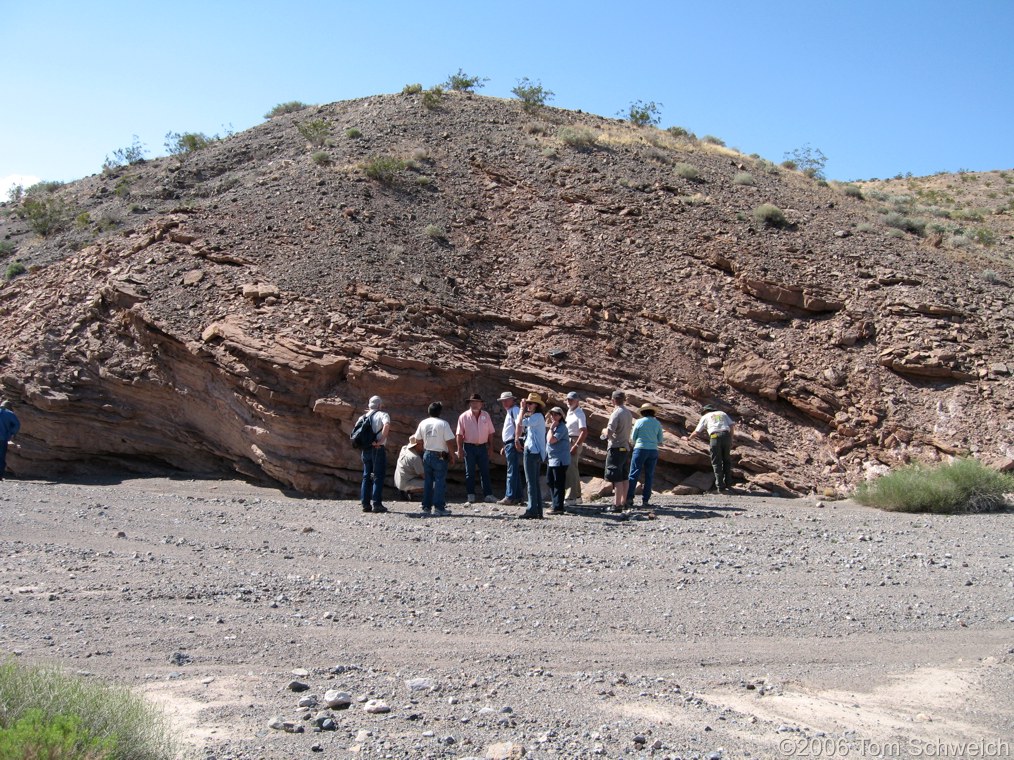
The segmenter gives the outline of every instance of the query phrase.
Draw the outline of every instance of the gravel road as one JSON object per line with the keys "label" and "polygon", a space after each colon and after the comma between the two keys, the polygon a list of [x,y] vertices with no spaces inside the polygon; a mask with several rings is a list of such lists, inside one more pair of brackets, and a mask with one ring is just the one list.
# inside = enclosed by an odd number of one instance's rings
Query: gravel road
{"label": "gravel road", "polygon": [[497,505],[452,505],[452,518],[417,518],[410,503],[389,502],[390,514],[363,514],[354,502],[307,499],[239,482],[146,478],[79,483],[8,480],[0,485],[0,653],[33,662],[46,661],[136,688],[171,709],[181,730],[203,758],[382,757],[742,758],[813,757],[1011,757],[1014,741],[1014,513],[973,516],[898,515],[847,503],[741,495],[658,496],[655,512],[619,518],[589,504],[566,516],[524,522]]}

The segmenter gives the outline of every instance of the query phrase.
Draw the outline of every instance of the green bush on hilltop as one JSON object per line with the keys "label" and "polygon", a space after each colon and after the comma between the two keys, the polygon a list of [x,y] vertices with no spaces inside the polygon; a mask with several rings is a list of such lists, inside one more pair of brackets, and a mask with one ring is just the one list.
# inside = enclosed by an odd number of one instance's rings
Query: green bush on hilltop
{"label": "green bush on hilltop", "polygon": [[465,92],[470,92],[477,88],[482,88],[489,78],[467,75],[460,67],[457,72],[449,76],[447,81],[443,83],[443,86],[452,91]]}
{"label": "green bush on hilltop", "polygon": [[218,136],[209,136],[202,133],[189,132],[185,133],[178,133],[170,132],[166,134],[164,146],[168,154],[182,159],[193,153],[206,148],[218,140]]}
{"label": "green bush on hilltop", "polygon": [[522,102],[524,110],[531,113],[536,111],[542,107],[554,97],[554,93],[544,88],[539,80],[533,81],[526,77],[518,80],[518,84],[511,90],[512,94]]}
{"label": "green bush on hilltop", "polygon": [[617,115],[621,116],[637,126],[657,126],[660,121],[661,108],[663,104],[652,101],[646,103],[640,100],[631,103],[626,111],[620,111]]}
{"label": "green bush on hilltop", "polygon": [[1014,492],[1014,477],[989,468],[974,459],[958,459],[949,464],[934,466],[915,464],[900,468],[869,482],[860,484],[853,496],[858,503],[891,511],[946,513],[972,513],[1002,511],[1008,507],[1005,494]]}
{"label": "green bush on hilltop", "polygon": [[406,95],[418,94],[423,91],[423,87],[421,83],[413,83],[411,84],[407,84],[402,88],[401,94]]}
{"label": "green bush on hilltop", "polygon": [[308,105],[299,101],[290,101],[277,105],[264,115],[264,118],[268,120],[283,115],[300,111],[308,107]]}
{"label": "green bush on hilltop", "polygon": [[102,167],[104,171],[109,171],[123,166],[144,163],[147,150],[144,145],[140,143],[138,136],[134,135],[131,145],[125,148],[116,149],[111,156],[107,156]]}

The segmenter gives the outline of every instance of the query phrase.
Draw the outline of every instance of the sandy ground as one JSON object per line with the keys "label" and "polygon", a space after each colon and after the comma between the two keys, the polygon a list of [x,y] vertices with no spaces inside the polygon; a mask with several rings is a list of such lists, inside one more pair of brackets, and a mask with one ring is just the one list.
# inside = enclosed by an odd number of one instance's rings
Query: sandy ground
{"label": "sandy ground", "polygon": [[[956,517],[890,514],[845,503],[747,496],[656,497],[655,512],[621,520],[591,505],[539,522],[512,519],[521,509],[456,505],[452,518],[417,518],[413,504],[390,501],[387,515],[362,514],[355,503],[301,498],[239,482],[150,478],[78,483],[7,480],[0,485],[0,652],[28,662],[49,662],[135,688],[166,706],[197,756],[209,758],[372,757],[483,757],[525,752],[527,757],[1011,757],[1014,744],[1014,513]],[[354,701],[347,710],[297,706],[301,697],[322,700],[328,690],[347,691]],[[383,700],[391,712],[365,713],[367,699]],[[314,731],[314,719],[331,717],[336,730]],[[310,687],[299,694],[288,688],[294,679]],[[273,718],[298,732],[268,728]]]}

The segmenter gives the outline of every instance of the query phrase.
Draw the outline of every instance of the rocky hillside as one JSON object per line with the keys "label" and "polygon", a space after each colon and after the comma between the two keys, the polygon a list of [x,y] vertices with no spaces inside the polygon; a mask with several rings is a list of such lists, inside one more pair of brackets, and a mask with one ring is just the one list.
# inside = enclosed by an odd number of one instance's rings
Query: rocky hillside
{"label": "rocky hillside", "polygon": [[234,472],[316,494],[347,493],[360,468],[346,434],[370,394],[383,395],[394,418],[393,455],[433,399],[443,400],[449,418],[474,391],[492,400],[503,390],[536,391],[556,401],[572,388],[586,393],[593,435],[586,472],[597,472],[604,452],[596,447],[610,389],[626,388],[635,403],[654,401],[669,434],[660,474],[666,486],[708,469],[705,445],[676,438],[697,421],[700,403],[717,400],[740,420],[734,457],[747,484],[784,492],[846,488],[873,468],[970,452],[999,464],[1011,458],[1014,306],[1009,238],[949,242],[919,229],[901,229],[866,189],[826,184],[725,148],[651,128],[555,108],[526,111],[519,102],[452,92],[435,105],[419,94],[387,95],[302,109],[180,155],[121,167],[60,187],[39,189],[3,207],[0,234],[9,275],[28,268],[0,289],[0,381],[4,395],[16,400],[24,428],[10,466],[17,473],[43,475],[81,467],[173,468],[189,473]]}

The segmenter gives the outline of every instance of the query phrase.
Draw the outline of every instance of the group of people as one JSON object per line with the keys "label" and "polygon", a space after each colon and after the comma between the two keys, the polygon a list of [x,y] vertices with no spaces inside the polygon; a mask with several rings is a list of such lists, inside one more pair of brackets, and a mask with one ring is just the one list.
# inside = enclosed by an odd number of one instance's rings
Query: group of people
{"label": "group of people", "polygon": [[[420,498],[423,515],[447,516],[446,477],[450,465],[456,460],[465,463],[466,502],[485,501],[511,506],[525,504],[519,519],[540,519],[544,516],[540,480],[544,464],[550,495],[550,514],[562,514],[582,501],[579,465],[588,435],[587,418],[578,393],[572,391],[566,395],[567,411],[556,405],[546,412],[544,399],[536,392],[520,400],[507,390],[497,399],[504,411],[499,453],[506,459],[506,495],[499,500],[494,495],[489,471],[497,431],[480,395],[472,394],[454,429],[441,416],[443,409],[440,401],[429,404],[427,418],[421,421],[398,456],[394,480],[404,498]],[[604,479],[613,484],[613,502],[609,511],[618,512],[633,508],[637,483],[642,482],[641,507],[649,507],[655,471],[664,434],[654,404],[644,404],[637,410],[638,420],[626,405],[626,394],[618,389],[611,394],[612,411],[601,437],[607,448]],[[372,422],[375,438],[371,447],[362,451],[363,473],[360,496],[363,512],[387,512],[382,499],[390,418],[379,395],[371,398],[365,415]],[[684,437],[688,439],[706,429],[717,491],[731,489],[731,443],[735,425],[726,413],[708,404],[695,430]]]}

